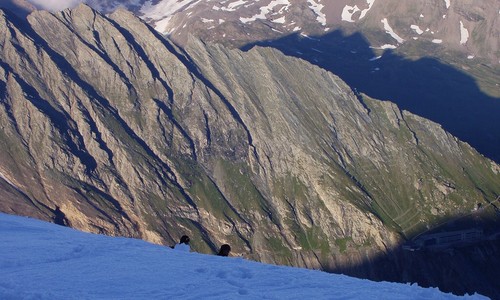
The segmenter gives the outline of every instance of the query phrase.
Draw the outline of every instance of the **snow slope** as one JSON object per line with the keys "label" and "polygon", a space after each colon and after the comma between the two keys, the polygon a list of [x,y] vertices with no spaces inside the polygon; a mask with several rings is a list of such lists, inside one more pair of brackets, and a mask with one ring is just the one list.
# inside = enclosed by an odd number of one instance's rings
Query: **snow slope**
{"label": "snow slope", "polygon": [[31,219],[0,213],[0,299],[237,299],[434,299],[487,299],[479,294],[461,297],[443,293],[434,288],[426,289],[418,286],[383,282],[377,283],[345,276],[303,269],[262,264],[235,257],[222,257],[183,252],[133,239],[108,237],[80,232],[64,227]]}

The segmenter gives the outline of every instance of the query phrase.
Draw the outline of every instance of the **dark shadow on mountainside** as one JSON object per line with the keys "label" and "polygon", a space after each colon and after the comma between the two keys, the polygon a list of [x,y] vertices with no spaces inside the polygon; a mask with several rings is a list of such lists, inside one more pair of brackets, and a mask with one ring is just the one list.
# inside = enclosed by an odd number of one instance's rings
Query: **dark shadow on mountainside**
{"label": "dark shadow on mountainside", "polygon": [[[378,281],[384,281],[406,283],[415,283],[423,287],[435,287],[444,292],[460,295],[478,293],[494,299],[500,299],[500,287],[498,283],[498,276],[500,269],[500,203],[497,199],[489,208],[476,211],[464,217],[456,217],[441,220],[443,225],[421,233],[418,238],[414,238],[380,256],[365,259],[363,263],[357,265],[326,269],[325,271]],[[440,236],[438,244],[432,244],[418,248],[409,249],[403,246],[413,244],[416,239],[432,240],[436,235]],[[455,236],[466,239],[472,232],[479,232],[478,238],[471,242],[464,243],[456,241]]]}
{"label": "dark shadow on mountainside", "polygon": [[297,34],[290,35],[277,40],[263,41],[246,45],[240,49],[246,51],[255,46],[273,47],[288,55],[306,60],[339,76],[354,89],[376,99],[389,100],[397,104],[400,108],[438,123],[446,130],[472,146],[482,154],[500,163],[500,99],[488,96],[480,90],[473,77],[434,58],[423,58],[416,60],[411,60],[397,54],[390,50],[386,50],[378,56],[364,37],[359,32],[346,37],[340,30],[318,37],[308,37]]}
{"label": "dark shadow on mountainside", "polygon": [[13,13],[22,18],[25,18],[32,10],[28,7],[24,6],[17,2],[13,0],[1,0],[0,3],[0,8],[1,8],[12,11]]}

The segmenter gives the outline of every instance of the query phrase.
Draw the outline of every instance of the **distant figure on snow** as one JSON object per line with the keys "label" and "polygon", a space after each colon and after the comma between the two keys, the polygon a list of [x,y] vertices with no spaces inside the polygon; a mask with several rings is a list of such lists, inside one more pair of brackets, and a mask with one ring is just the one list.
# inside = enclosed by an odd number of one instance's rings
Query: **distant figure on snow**
{"label": "distant figure on snow", "polygon": [[231,250],[231,247],[227,244],[223,244],[220,248],[220,249],[217,255],[220,256],[228,256]]}
{"label": "distant figure on snow", "polygon": [[180,240],[180,242],[173,247],[176,250],[184,251],[186,252],[190,252],[190,247],[189,245],[190,239],[187,235],[183,235]]}
{"label": "distant figure on snow", "polygon": [[64,213],[62,211],[59,206],[56,205],[56,207],[54,211],[54,217],[53,219],[54,223],[59,225],[64,226],[70,227],[70,225],[69,221],[66,217]]}

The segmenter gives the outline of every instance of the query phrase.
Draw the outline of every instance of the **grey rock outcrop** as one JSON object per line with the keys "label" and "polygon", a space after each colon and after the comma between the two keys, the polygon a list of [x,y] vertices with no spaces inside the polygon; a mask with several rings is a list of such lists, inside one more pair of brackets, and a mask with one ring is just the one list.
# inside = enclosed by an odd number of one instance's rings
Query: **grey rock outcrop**
{"label": "grey rock outcrop", "polygon": [[469,213],[477,204],[492,201],[500,192],[499,166],[443,130],[439,125],[399,109],[396,105],[357,94],[335,75],[299,59],[288,57],[276,50],[257,47],[245,53],[192,39],[182,49],[162,37],[139,19],[123,9],[105,17],[84,5],[55,14],[42,11],[31,13],[27,24],[6,12],[0,11],[0,211],[55,221],[86,231],[141,238],[157,243],[171,244],[185,233],[191,235],[195,251],[210,253],[223,243],[229,243],[236,254],[260,261],[331,270],[347,269],[369,264],[379,256],[392,253],[402,241],[453,216]]}

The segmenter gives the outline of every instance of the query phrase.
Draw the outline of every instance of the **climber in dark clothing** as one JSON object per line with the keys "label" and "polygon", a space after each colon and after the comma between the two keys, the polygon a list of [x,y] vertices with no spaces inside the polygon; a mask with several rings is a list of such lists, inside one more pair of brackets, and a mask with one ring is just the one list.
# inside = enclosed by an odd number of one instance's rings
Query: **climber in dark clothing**
{"label": "climber in dark clothing", "polygon": [[190,239],[187,235],[183,235],[180,240],[180,242],[173,247],[173,249],[188,252],[190,252],[190,247],[189,245]]}
{"label": "climber in dark clothing", "polygon": [[228,256],[231,250],[231,247],[227,244],[223,244],[220,248],[220,249],[217,255],[220,256]]}

